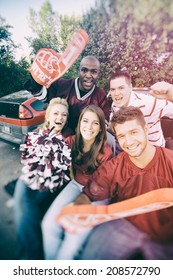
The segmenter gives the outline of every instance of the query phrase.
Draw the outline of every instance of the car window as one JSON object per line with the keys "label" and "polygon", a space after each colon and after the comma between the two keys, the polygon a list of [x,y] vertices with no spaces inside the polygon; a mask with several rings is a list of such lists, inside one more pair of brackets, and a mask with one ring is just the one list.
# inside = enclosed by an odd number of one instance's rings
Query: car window
{"label": "car window", "polygon": [[41,102],[40,100],[37,100],[33,101],[30,105],[34,110],[39,111],[45,110],[48,104],[46,103]]}

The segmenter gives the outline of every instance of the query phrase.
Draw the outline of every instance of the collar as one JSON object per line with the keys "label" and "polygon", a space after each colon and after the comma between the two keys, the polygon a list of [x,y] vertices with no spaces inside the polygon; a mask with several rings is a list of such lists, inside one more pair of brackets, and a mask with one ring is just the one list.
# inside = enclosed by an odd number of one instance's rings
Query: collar
{"label": "collar", "polygon": [[78,82],[79,78],[76,78],[75,81],[75,89],[78,100],[82,100],[82,101],[89,97],[93,92],[95,89],[95,84],[92,88],[92,89],[83,96],[81,98],[80,94],[80,90],[78,86]]}

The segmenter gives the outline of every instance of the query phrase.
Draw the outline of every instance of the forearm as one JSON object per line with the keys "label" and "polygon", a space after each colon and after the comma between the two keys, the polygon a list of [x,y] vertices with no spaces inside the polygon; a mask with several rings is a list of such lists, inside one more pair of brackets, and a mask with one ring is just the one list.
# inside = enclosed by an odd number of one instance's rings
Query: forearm
{"label": "forearm", "polygon": [[158,82],[153,85],[149,88],[151,88],[151,94],[155,97],[159,99],[166,99],[172,102],[173,102],[173,84],[172,84],[162,81],[163,82]]}

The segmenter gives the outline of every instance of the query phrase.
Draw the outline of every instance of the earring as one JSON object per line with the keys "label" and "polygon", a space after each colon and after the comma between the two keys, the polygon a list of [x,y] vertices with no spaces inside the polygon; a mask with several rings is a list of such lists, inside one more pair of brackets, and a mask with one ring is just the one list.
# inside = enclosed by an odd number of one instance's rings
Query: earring
{"label": "earring", "polygon": [[46,121],[46,127],[49,128],[50,122],[48,121]]}

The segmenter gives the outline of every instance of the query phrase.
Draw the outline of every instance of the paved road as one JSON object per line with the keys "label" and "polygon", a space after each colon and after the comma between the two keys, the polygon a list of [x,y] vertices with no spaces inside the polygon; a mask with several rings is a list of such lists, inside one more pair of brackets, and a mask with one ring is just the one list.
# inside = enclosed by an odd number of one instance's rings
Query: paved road
{"label": "paved road", "polygon": [[13,209],[13,204],[12,206],[13,201],[11,196],[5,191],[4,186],[9,182],[15,179],[19,176],[21,168],[20,161],[20,154],[17,146],[12,144],[6,143],[0,140],[0,260],[15,260],[15,237],[14,232]]}

